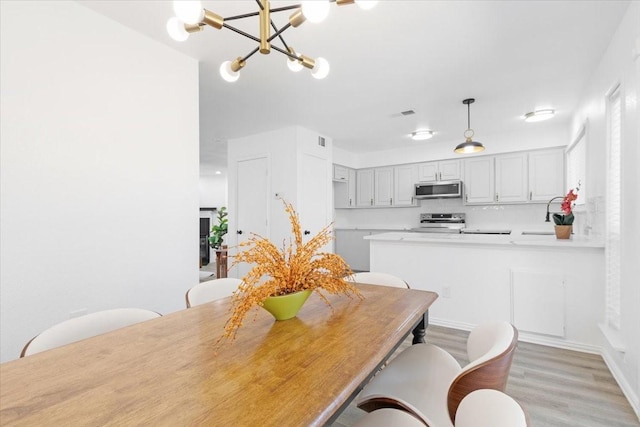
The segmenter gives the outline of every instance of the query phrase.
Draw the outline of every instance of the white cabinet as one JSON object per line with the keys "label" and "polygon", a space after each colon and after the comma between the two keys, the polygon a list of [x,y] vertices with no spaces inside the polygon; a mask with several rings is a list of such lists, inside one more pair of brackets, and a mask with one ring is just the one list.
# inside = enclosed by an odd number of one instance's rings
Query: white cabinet
{"label": "white cabinet", "polygon": [[333,180],[336,181],[342,181],[346,182],[348,179],[348,168],[343,166],[337,165],[333,165]]}
{"label": "white cabinet", "polygon": [[493,203],[495,196],[495,190],[494,157],[477,157],[479,158],[468,159],[464,161],[464,173],[465,179],[464,183],[465,201],[468,204],[482,204]]}
{"label": "white cabinet", "polygon": [[527,153],[511,153],[513,154],[499,155],[495,157],[495,187],[496,193],[495,198],[495,202],[502,203],[525,202],[528,200]]}
{"label": "white cabinet", "polygon": [[386,167],[384,168],[376,168],[374,171],[374,206],[393,206],[393,187],[394,169],[391,167]]}
{"label": "white cabinet", "polygon": [[356,206],[361,207],[369,207],[374,205],[374,169],[361,169],[356,171],[356,195],[357,201]]}
{"label": "white cabinet", "polygon": [[[334,208],[348,208],[355,207],[356,203],[356,171],[350,168],[342,167],[346,175],[346,180],[338,179],[334,179],[333,186],[334,194]],[[335,178],[335,169],[334,167],[334,178]]]}
{"label": "white cabinet", "polygon": [[546,202],[554,197],[564,195],[566,191],[564,180],[564,149],[550,149],[530,152],[528,160],[529,170],[529,200],[532,201]]}
{"label": "white cabinet", "polygon": [[394,168],[394,192],[393,205],[398,206],[411,206],[415,205],[414,200],[414,190],[417,177],[417,169],[416,165],[406,165],[404,166],[398,166]]}
{"label": "white cabinet", "polygon": [[465,200],[466,204],[533,203],[546,202],[556,196],[564,195],[564,149],[548,149],[528,152],[521,152],[478,157],[464,160],[465,178],[464,182],[465,192]]}
{"label": "white cabinet", "polygon": [[439,181],[457,180],[461,179],[461,165],[460,160],[448,160],[450,161],[431,162],[423,163],[418,165],[418,181],[422,182]]}

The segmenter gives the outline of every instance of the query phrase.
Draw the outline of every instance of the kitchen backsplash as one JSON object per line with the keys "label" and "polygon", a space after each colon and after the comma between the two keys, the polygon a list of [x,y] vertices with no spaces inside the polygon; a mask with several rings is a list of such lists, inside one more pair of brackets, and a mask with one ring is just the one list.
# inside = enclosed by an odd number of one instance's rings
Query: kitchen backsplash
{"label": "kitchen backsplash", "polygon": [[[386,229],[407,229],[418,227],[419,213],[456,213],[461,212],[466,214],[466,227],[474,229],[500,229],[553,230],[553,221],[545,223],[546,204],[528,204],[472,206],[464,205],[461,199],[435,199],[420,201],[418,207],[392,208],[335,209],[335,228]],[[580,206],[575,209],[574,233],[580,235],[590,235],[596,237],[603,237],[603,202],[598,198],[588,199],[586,206]],[[553,203],[551,207],[551,213],[560,211],[559,203]]]}

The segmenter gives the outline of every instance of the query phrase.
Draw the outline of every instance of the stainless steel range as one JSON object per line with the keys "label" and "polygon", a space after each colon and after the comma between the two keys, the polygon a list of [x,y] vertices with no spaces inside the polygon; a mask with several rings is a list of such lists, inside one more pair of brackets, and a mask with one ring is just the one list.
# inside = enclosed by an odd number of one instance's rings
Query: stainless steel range
{"label": "stainless steel range", "polygon": [[412,231],[432,233],[460,233],[465,226],[465,213],[420,213],[420,226],[416,228],[411,228]]}

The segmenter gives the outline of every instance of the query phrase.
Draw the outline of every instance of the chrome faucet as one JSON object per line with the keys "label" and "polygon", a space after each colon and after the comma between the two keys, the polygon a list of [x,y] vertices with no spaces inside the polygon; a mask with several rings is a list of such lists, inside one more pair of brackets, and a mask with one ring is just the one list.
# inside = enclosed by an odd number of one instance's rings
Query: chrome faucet
{"label": "chrome faucet", "polygon": [[557,199],[561,199],[565,197],[566,196],[558,196],[553,198],[547,203],[546,216],[545,222],[550,222],[550,213],[549,208],[550,210],[550,205],[553,201]]}

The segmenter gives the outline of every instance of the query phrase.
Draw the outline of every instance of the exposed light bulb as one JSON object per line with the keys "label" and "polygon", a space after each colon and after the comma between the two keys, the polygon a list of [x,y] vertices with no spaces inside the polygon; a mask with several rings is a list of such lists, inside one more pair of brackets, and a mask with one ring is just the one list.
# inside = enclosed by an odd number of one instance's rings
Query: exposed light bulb
{"label": "exposed light bulb", "polygon": [[314,78],[319,79],[323,79],[329,74],[330,70],[330,66],[327,60],[319,56],[315,61],[315,65],[313,70],[311,74]]}
{"label": "exposed light bulb", "polygon": [[184,26],[184,22],[180,20],[180,19],[176,17],[171,17],[166,24],[166,28],[171,38],[177,41],[184,41],[188,39],[189,35]]}
{"label": "exposed light bulb", "polygon": [[228,82],[233,82],[237,81],[240,75],[238,71],[233,71],[231,67],[231,61],[226,61],[221,64],[221,65],[219,69],[220,74],[223,79]]}
{"label": "exposed light bulb", "polygon": [[329,12],[330,6],[329,2],[325,0],[311,0],[307,1],[301,1],[302,8],[302,12],[307,20],[313,23],[318,23],[324,20],[327,16]]}
{"label": "exposed light bulb", "polygon": [[367,0],[355,0],[355,2],[361,9],[365,10],[369,10],[373,8],[378,2],[379,1]]}
{"label": "exposed light bulb", "polygon": [[176,15],[182,21],[187,24],[194,25],[200,23],[204,17],[204,10],[202,6],[201,1],[195,0],[174,0],[173,4],[173,8]]}
{"label": "exposed light bulb", "polygon": [[287,59],[287,65],[289,69],[293,72],[298,72],[303,69],[303,66],[300,61],[291,59]]}

